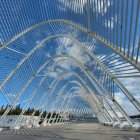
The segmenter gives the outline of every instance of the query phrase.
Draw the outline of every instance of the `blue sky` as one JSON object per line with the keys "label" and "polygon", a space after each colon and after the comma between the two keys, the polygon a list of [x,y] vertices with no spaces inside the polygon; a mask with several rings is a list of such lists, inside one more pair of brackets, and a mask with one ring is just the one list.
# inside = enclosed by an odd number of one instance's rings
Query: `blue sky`
{"label": "blue sky", "polygon": [[[70,0],[72,1],[64,0],[0,0],[0,13],[1,17],[0,30],[1,30],[0,37],[1,44],[4,44],[11,38],[22,31],[37,23],[51,19],[63,19],[70,20],[83,26],[88,27],[87,10],[87,0]],[[91,43],[91,52],[94,45],[98,47],[103,47],[102,51],[102,55],[106,55],[108,51],[107,47],[95,40],[93,44],[94,39],[88,36],[83,33],[77,31],[77,30],[62,23],[53,23],[44,25],[37,27],[14,41],[8,45],[8,48],[13,49],[21,53],[14,52],[8,49],[3,49],[0,53],[0,59],[1,57],[0,66],[1,66],[0,73],[1,73],[0,78],[2,82],[4,78],[15,66],[15,65],[25,56],[21,54],[27,54],[33,47],[37,45],[45,38],[51,34],[56,34],[60,33],[65,34],[70,33],[75,38],[76,38],[84,44]],[[27,80],[33,73],[40,66],[50,57],[57,55],[63,54],[67,54],[71,55],[76,58],[85,65],[92,71],[94,69],[94,65],[91,65],[91,57],[86,53],[79,47],[74,44],[70,39],[64,38],[54,38],[49,41],[44,43],[41,48],[36,50],[29,58],[20,68],[18,72],[10,79],[2,89],[2,92],[7,95],[11,95],[11,98],[7,97],[9,101],[14,98],[16,94],[20,91],[22,87],[27,81]],[[126,46],[128,46],[129,34],[129,30],[131,14],[131,10],[132,0],[129,0],[128,7],[128,18],[126,22],[125,18],[126,0],[124,0],[123,19],[123,23],[120,22],[122,13],[121,8],[122,2],[123,1],[119,0],[119,9],[117,6],[117,1],[112,0],[111,2],[105,3],[104,2],[105,6],[103,10],[103,3],[101,0],[101,5],[95,1],[90,0],[90,27],[93,32],[99,33],[103,36],[107,36],[107,24],[110,29],[108,35],[109,41],[111,35],[111,42],[120,45],[120,37],[121,31],[119,27],[118,33],[118,44],[113,38],[113,33],[116,38],[117,24],[117,14],[118,16],[118,24],[122,29],[122,42],[121,44],[123,49],[124,44],[125,24],[127,21],[126,40]],[[72,71],[79,72],[80,70],[73,62],[67,61],[62,61],[59,66],[56,66],[55,72],[51,72],[50,76],[43,82],[46,87],[41,86],[34,99],[35,103],[40,95],[40,93],[44,92],[51,82],[60,72],[65,71]],[[140,99],[139,94],[140,87],[139,86],[140,82],[140,78],[135,79],[133,78],[128,79],[121,79],[122,83],[128,88],[133,95],[139,99]],[[34,88],[38,83],[42,77],[37,77],[27,88],[23,94],[20,98],[18,102],[23,101],[23,107],[31,94]],[[136,112],[132,106],[129,103],[124,95],[122,95],[121,91],[116,87],[115,91],[117,100],[124,106],[130,105],[131,110],[125,109],[130,113],[131,111]],[[132,49],[132,44],[134,33],[134,29],[136,14],[137,5],[138,0],[134,0],[133,17],[131,37],[131,44],[130,48]],[[139,16],[136,35],[135,50],[137,50],[138,38],[140,34],[140,7],[139,9]],[[81,77],[83,77],[91,87],[93,90],[94,88],[90,82],[81,71]],[[50,63],[39,73],[40,75],[46,72],[51,65]],[[0,94],[0,104],[6,104],[6,102]],[[108,25],[106,19],[107,15],[112,17],[108,19]],[[97,11],[95,16],[95,6]],[[70,90],[67,86],[66,91]],[[101,19],[104,21],[100,24]],[[134,51],[134,55],[136,55],[136,51]],[[133,87],[131,83],[135,83]],[[65,82],[71,79],[68,78]],[[63,81],[61,84],[63,85]],[[57,94],[57,92],[53,94]],[[98,18],[99,20],[95,19]]]}

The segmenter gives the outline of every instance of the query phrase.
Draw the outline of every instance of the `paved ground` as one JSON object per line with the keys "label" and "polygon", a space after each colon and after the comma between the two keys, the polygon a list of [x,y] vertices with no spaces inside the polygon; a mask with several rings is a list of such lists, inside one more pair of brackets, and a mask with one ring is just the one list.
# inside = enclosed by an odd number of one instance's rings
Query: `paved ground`
{"label": "paved ground", "polygon": [[138,132],[130,132],[118,129],[115,129],[111,127],[102,126],[102,125],[94,123],[76,123],[78,124],[61,125],[49,126],[44,128],[30,129],[23,129],[11,131],[4,131],[0,132],[0,140],[140,140],[140,133]]}

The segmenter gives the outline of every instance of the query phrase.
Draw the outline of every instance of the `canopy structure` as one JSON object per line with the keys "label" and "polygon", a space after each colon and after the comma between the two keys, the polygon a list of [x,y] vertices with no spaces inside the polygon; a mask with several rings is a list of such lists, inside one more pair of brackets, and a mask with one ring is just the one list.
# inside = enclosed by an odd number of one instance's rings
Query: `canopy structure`
{"label": "canopy structure", "polygon": [[[0,95],[0,105],[7,106],[0,119],[0,126],[4,124],[6,118],[12,109],[20,104],[21,109],[20,113],[11,127],[20,127],[29,108],[34,109],[29,115],[27,122],[28,126],[35,117],[36,112],[39,111],[36,121],[36,126],[40,125],[40,121],[44,125],[52,123],[68,122],[74,119],[85,118],[88,116],[91,118],[97,117],[98,121],[102,123],[122,126],[127,125],[135,127],[137,123],[133,116],[140,115],[140,38],[140,0],[54,0],[0,0]],[[47,112],[44,116],[44,112]]]}

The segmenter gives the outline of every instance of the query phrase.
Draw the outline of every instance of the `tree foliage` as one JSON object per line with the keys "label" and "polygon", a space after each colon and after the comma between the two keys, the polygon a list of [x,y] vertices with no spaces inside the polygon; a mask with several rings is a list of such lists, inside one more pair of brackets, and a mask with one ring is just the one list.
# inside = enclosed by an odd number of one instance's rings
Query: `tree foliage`
{"label": "tree foliage", "polygon": [[[60,118],[61,118],[60,114],[55,112],[55,110],[52,115],[52,112],[43,111],[42,116],[40,117],[45,118],[47,114],[47,116],[48,120],[50,117],[55,118],[59,117]],[[17,106],[13,108],[9,111],[8,115],[20,115],[20,114],[22,111],[22,109],[20,105],[17,105]],[[34,116],[39,116],[41,112],[41,110],[36,110],[34,108],[30,108],[30,107],[26,110],[25,111],[24,115],[30,115],[30,117],[35,110],[35,114]],[[8,108],[8,104],[7,106],[3,107],[5,106],[1,106],[0,109],[0,115],[3,115],[7,108]]]}

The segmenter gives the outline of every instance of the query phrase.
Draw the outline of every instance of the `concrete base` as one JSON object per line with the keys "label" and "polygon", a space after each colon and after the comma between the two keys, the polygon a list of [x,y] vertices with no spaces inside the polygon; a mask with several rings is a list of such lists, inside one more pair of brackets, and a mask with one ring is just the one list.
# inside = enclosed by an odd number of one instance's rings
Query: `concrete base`
{"label": "concrete base", "polygon": [[48,124],[44,123],[43,122],[42,126],[46,126]]}
{"label": "concrete base", "polygon": [[44,126],[48,125],[47,124],[47,121],[45,119],[41,125]]}
{"label": "concrete base", "polygon": [[20,128],[20,126],[16,126],[14,127],[10,127],[10,129],[12,129],[19,130]]}
{"label": "concrete base", "polygon": [[124,122],[118,126],[120,127],[118,128],[125,129],[129,127],[131,127],[129,123],[128,122]]}
{"label": "concrete base", "polygon": [[27,128],[32,128],[32,125],[28,125]]}
{"label": "concrete base", "polygon": [[120,128],[120,124],[118,123],[114,123],[113,126],[115,128]]}
{"label": "concrete base", "polygon": [[34,125],[32,126],[37,128],[41,126],[38,124],[36,125]]}
{"label": "concrete base", "polygon": [[129,127],[125,130],[132,132],[140,132],[140,127],[139,129],[131,127]]}
{"label": "concrete base", "polygon": [[3,129],[4,128],[0,128],[0,133]]}
{"label": "concrete base", "polygon": [[132,127],[128,127],[127,130],[130,131],[136,132],[140,132],[140,123],[135,123]]}

